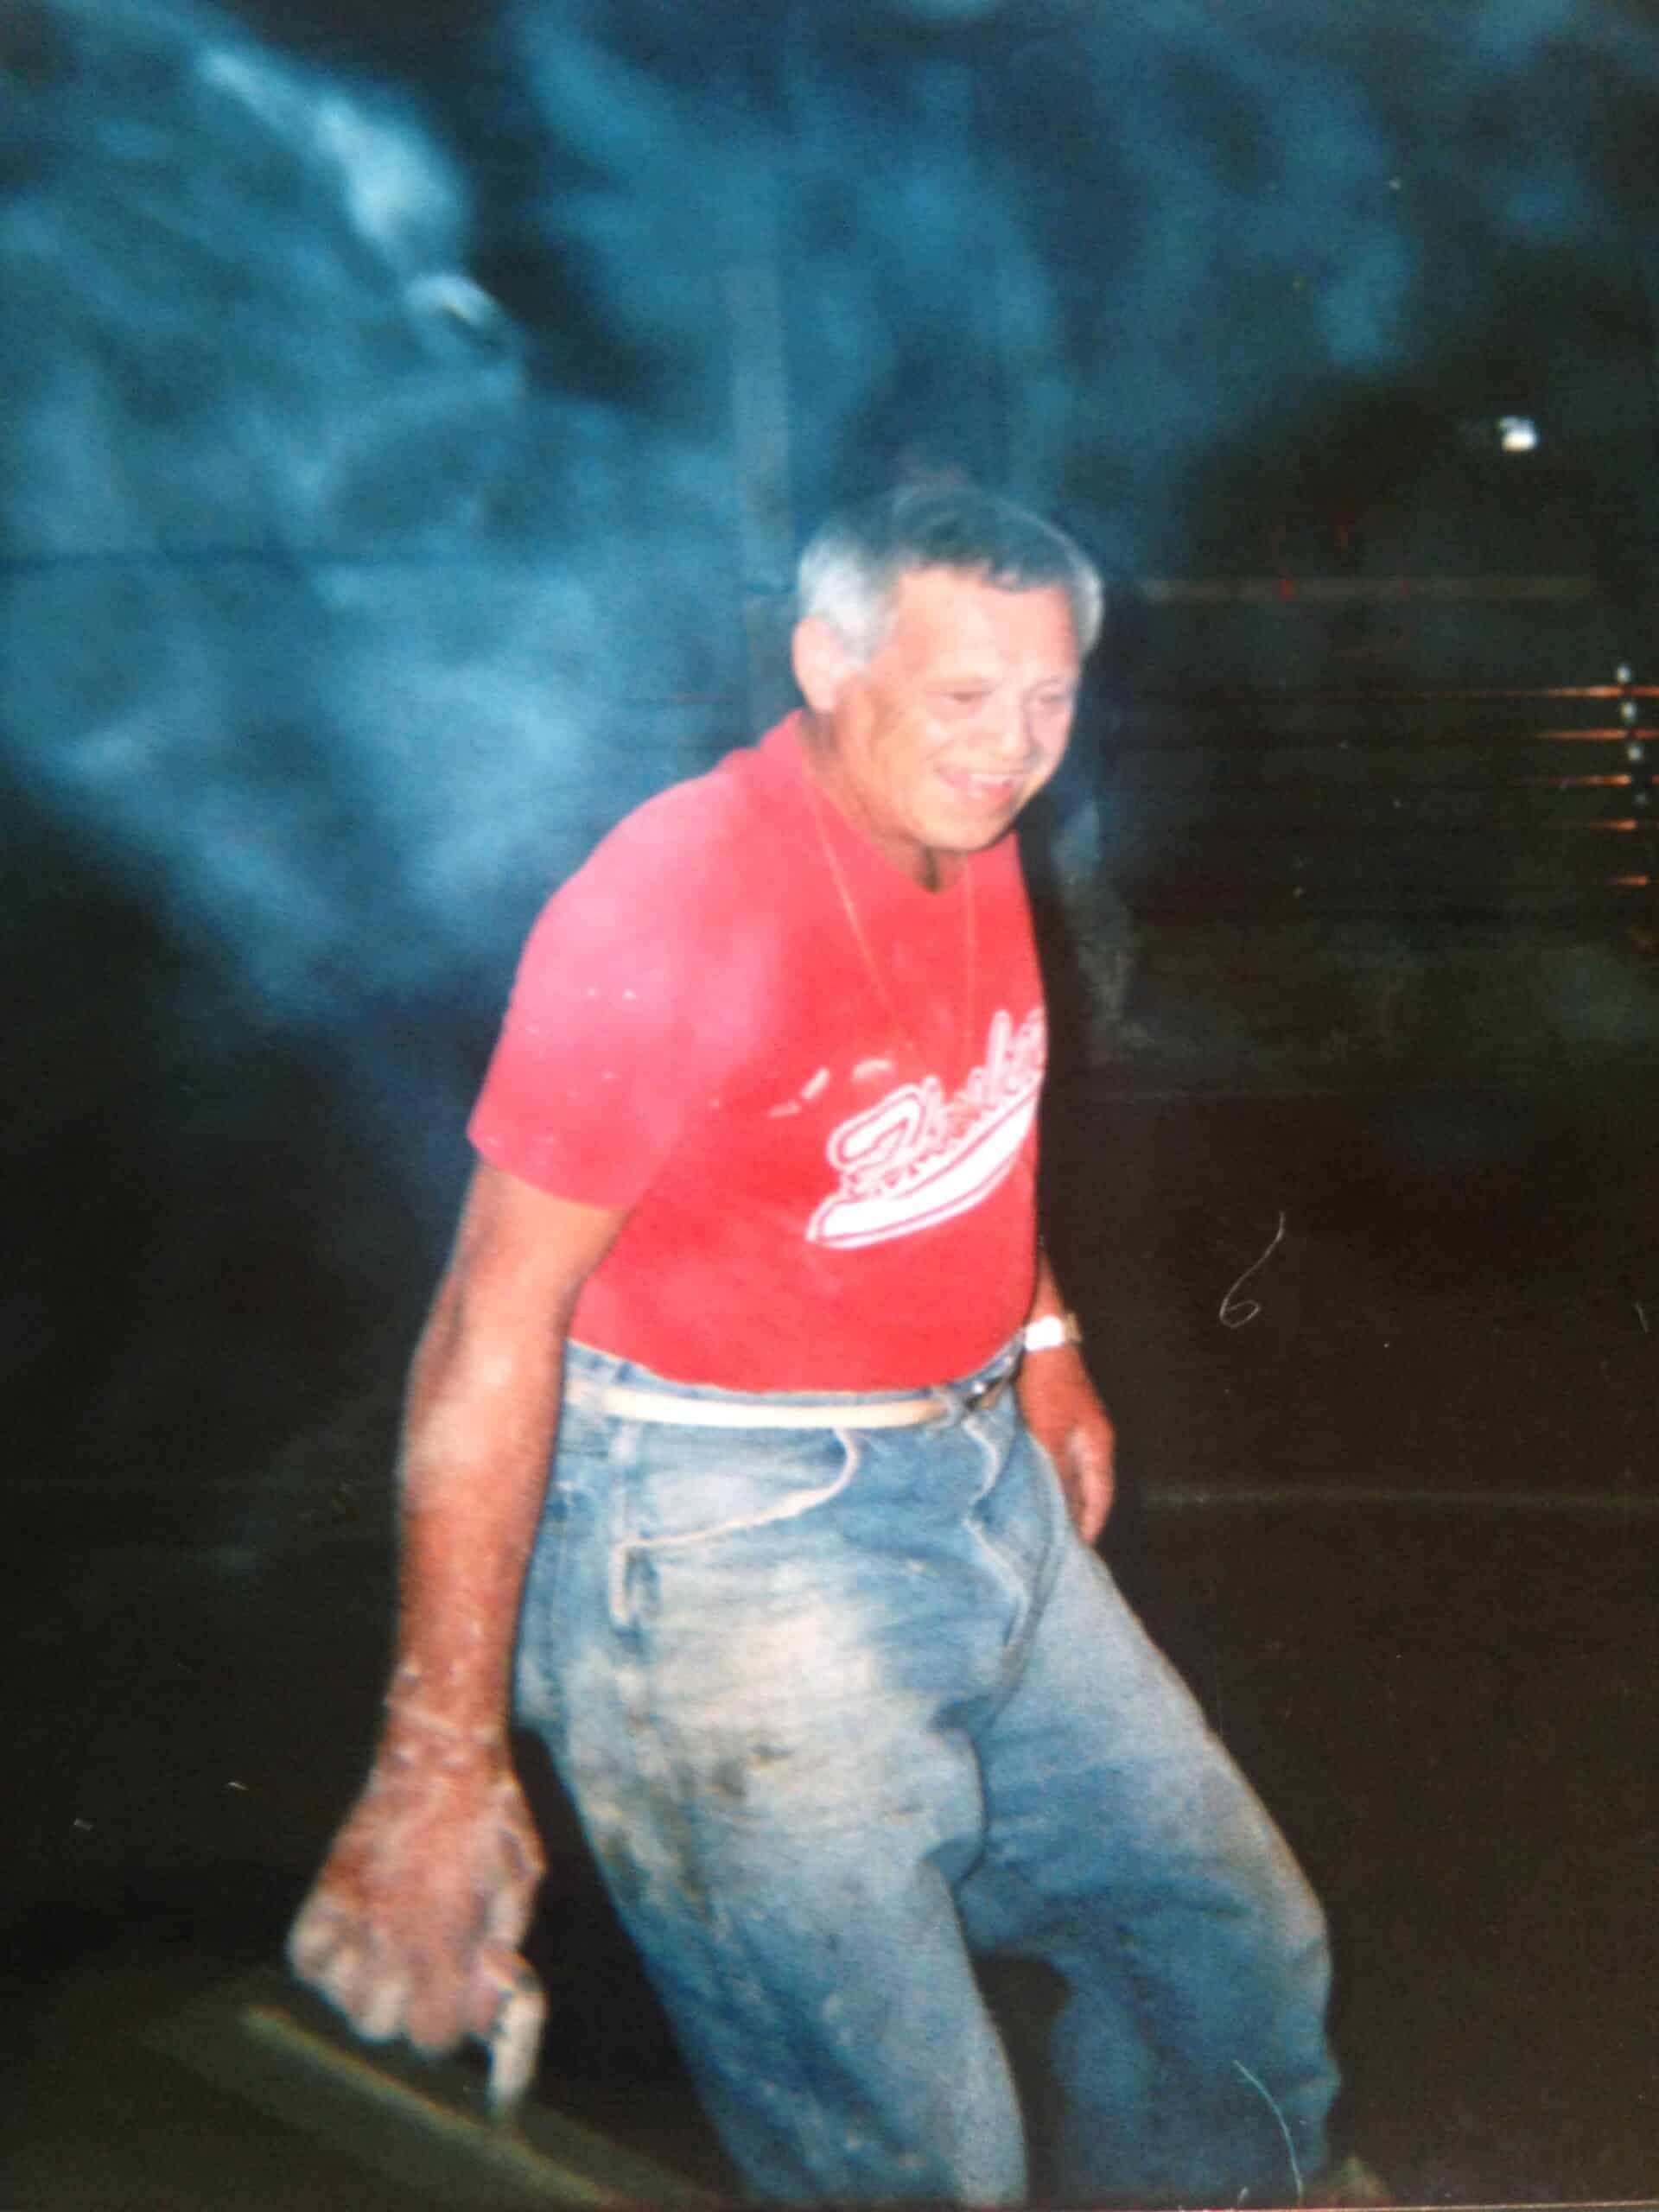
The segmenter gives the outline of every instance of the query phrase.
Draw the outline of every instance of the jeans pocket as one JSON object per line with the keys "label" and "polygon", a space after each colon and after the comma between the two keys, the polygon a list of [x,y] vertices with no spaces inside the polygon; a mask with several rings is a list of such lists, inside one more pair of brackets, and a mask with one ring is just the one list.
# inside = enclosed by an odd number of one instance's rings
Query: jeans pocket
{"label": "jeans pocket", "polygon": [[639,1566],[703,1554],[817,1514],[842,1496],[855,1479],[862,1449],[855,1431],[765,1431],[737,1439],[723,1433],[664,1427],[634,1430],[635,1446],[623,1482],[622,1510],[613,1532],[610,1580],[610,1611],[615,1626],[630,1626],[637,1615]]}

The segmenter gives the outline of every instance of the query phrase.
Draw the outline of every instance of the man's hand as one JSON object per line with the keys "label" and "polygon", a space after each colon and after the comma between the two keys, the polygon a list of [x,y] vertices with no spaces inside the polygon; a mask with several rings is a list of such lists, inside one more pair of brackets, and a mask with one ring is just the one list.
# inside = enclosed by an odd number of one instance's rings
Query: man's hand
{"label": "man's hand", "polygon": [[1084,1542],[1093,1544],[1103,1529],[1114,1497],[1115,1431],[1076,1345],[1065,1344],[1027,1354],[1021,1363],[1015,1387],[1027,1426],[1056,1466],[1075,1527]]}
{"label": "man's hand", "polygon": [[328,1999],[365,2038],[383,2042],[402,2035],[429,2054],[451,2049],[464,2035],[486,2037],[527,1972],[517,1955],[544,1866],[540,1844],[503,1745],[394,1713],[366,1787],[342,1828],[289,1938],[288,1955],[296,1974]]}

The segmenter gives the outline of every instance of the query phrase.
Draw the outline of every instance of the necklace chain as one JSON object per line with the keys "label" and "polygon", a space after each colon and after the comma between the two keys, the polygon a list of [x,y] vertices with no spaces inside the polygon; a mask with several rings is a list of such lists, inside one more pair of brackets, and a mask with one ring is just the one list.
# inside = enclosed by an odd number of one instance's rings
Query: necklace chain
{"label": "necklace chain", "polygon": [[[824,818],[822,796],[809,768],[806,776],[810,801],[823,853],[869,978],[897,1033],[918,1065],[925,1065],[927,1056],[903,1014],[889,982],[877,963]],[[976,976],[976,914],[972,870],[966,857],[963,862],[963,989],[957,1030],[958,1064],[965,1063],[972,1029]]]}

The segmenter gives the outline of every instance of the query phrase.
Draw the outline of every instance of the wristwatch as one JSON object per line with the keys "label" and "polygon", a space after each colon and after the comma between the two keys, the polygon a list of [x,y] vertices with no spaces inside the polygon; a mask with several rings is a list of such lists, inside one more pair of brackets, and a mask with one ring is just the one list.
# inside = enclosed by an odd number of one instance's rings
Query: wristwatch
{"label": "wristwatch", "polygon": [[1051,1313],[1026,1324],[1020,1334],[1023,1352],[1029,1353],[1083,1343],[1083,1332],[1075,1313],[1068,1311],[1061,1313]]}

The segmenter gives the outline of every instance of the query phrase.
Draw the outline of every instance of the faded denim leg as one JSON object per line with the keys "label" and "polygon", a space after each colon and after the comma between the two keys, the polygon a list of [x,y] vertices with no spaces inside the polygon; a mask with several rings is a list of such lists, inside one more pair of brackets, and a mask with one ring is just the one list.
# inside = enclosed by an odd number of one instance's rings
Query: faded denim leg
{"label": "faded denim leg", "polygon": [[[527,1593],[518,1662],[521,1715],[545,1736],[726,2146],[753,2192],[785,2200],[1012,2202],[1027,2188],[1023,2128],[1003,2050],[974,1980],[969,1945],[1051,1959],[1071,1986],[1055,2052],[1067,2094],[1066,2177],[1084,2202],[1293,2197],[1284,2130],[1308,2173],[1332,2079],[1319,2034],[1325,1965],[1317,1912],[1278,1839],[1174,1678],[1067,1528],[1052,1474],[1004,1402],[992,1414],[895,1431],[723,1432],[566,1417],[556,1490]],[[630,1382],[653,1379],[608,1361],[602,1371]]]}
{"label": "faded denim leg", "polygon": [[785,2200],[1015,2202],[1026,2193],[1024,2134],[1005,2053],[976,1985],[953,1890],[982,1849],[983,1800],[975,1750],[952,1707],[999,1682],[1020,1596],[971,1527],[974,1502],[997,1474],[997,1454],[957,1421],[900,1431],[726,1433],[579,1418],[565,1426],[550,1520],[533,1565],[519,1646],[520,1716],[543,1734],[582,1819],[603,1877],[658,1992],[708,2109],[748,2189]]}
{"label": "faded denim leg", "polygon": [[1330,1969],[1322,1914],[1281,1835],[1205,1723],[1191,1694],[1147,1638],[1098,1559],[1064,1536],[1011,1693],[975,1732],[987,1796],[987,1853],[959,1892],[964,1923],[976,1948],[1048,1961],[1069,1991],[1054,2030],[1053,2062],[1066,2101],[1058,2183],[1070,2202],[1294,2203],[1325,2160],[1324,2125],[1338,2083],[1323,2032]]}

